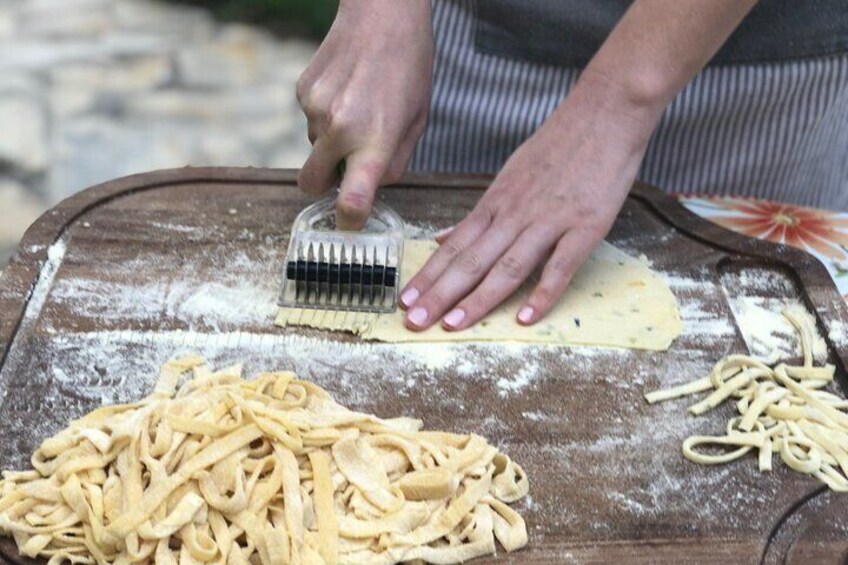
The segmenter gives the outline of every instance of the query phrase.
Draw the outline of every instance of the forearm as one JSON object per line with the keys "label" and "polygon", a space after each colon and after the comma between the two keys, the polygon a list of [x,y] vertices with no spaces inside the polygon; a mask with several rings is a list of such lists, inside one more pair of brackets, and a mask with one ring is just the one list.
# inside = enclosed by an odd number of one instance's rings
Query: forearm
{"label": "forearm", "polygon": [[636,0],[628,10],[583,72],[578,84],[588,97],[597,99],[601,103],[626,106],[640,119],[657,120],[667,104],[712,57],[755,4],[757,0]]}
{"label": "forearm", "polygon": [[432,15],[431,0],[404,0],[400,2],[396,0],[371,0],[367,1],[359,0],[340,0],[337,17],[353,13],[360,15],[368,20],[375,31],[380,31],[382,24],[391,25],[396,17],[401,16],[407,20],[418,25],[430,25]]}

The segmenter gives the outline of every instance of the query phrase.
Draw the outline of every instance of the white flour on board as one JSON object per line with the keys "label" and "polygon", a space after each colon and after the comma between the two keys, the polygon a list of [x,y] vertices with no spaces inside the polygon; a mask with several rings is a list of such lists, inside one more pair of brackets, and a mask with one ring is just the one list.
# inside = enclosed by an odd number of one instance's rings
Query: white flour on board
{"label": "white flour on board", "polygon": [[679,305],[681,318],[684,326],[683,335],[694,336],[711,342],[728,341],[732,340],[735,334],[733,326],[729,320],[712,311],[708,310],[709,303],[702,299],[693,297]]}
{"label": "white flour on board", "polygon": [[[63,404],[65,411],[36,422],[29,434],[41,438],[60,424],[54,420],[81,407],[136,399],[148,393],[156,379],[155,368],[172,356],[187,352],[201,353],[217,366],[246,360],[248,375],[262,369],[290,369],[330,390],[341,402],[354,406],[374,404],[389,392],[398,398],[428,390],[437,395],[445,375],[470,383],[469,390],[488,388],[506,402],[518,401],[516,412],[493,412],[467,424],[498,443],[514,434],[516,426],[548,427],[577,424],[584,415],[604,425],[586,431],[574,441],[552,445],[540,443],[528,457],[536,470],[545,458],[561,463],[565,471],[580,469],[597,492],[607,492],[611,505],[622,512],[652,520],[676,513],[706,517],[732,514],[737,489],[751,484],[755,470],[742,465],[705,469],[682,468],[678,449],[683,438],[694,433],[715,433],[707,419],[681,417],[680,402],[672,402],[640,415],[644,424],[633,427],[632,413],[642,414],[641,395],[647,383],[690,380],[715,361],[692,351],[693,358],[676,357],[672,362],[660,354],[620,349],[519,344],[384,344],[279,334],[236,330],[271,315],[276,299],[277,281],[256,270],[256,264],[269,258],[227,257],[227,267],[214,282],[191,285],[188,275],[161,285],[154,282],[135,289],[114,284],[104,288],[80,279],[61,280],[50,300],[100,308],[97,294],[111,294],[120,309],[144,308],[139,299],[150,300],[152,310],[188,323],[190,331],[93,331],[50,335],[49,388],[41,402]],[[685,330],[680,340],[733,343],[736,335],[732,321],[694,291],[700,280],[666,277],[679,300]],[[557,398],[546,399],[542,405],[520,406],[523,399],[535,394],[547,379],[567,379],[569,391],[586,383],[603,384],[604,394],[619,397],[599,404],[588,397],[578,413],[563,413]],[[31,329],[40,313],[65,249],[63,242],[53,245],[27,311],[23,331]],[[546,523],[566,527],[572,519],[568,492],[526,502],[533,511],[553,517]],[[765,505],[777,495],[770,485],[747,491],[746,504]],[[657,361],[631,374],[597,368],[631,364],[634,356]],[[465,411],[474,398],[439,398],[433,402],[444,410]],[[592,531],[606,531],[610,523],[602,504],[588,515]],[[605,412],[610,403],[630,412],[631,419]],[[10,373],[27,361],[12,351]],[[562,367],[562,374],[544,369],[538,359],[546,359],[544,366]],[[69,398],[79,399],[79,406],[68,408]]]}
{"label": "white flour on board", "polygon": [[[517,343],[483,344],[382,344],[341,342],[332,340],[237,331],[232,329],[246,326],[263,327],[274,317],[279,280],[266,276],[252,276],[260,263],[267,266],[280,259],[284,250],[271,247],[253,258],[241,251],[226,254],[226,268],[218,270],[215,281],[200,283],[181,273],[168,282],[153,281],[144,285],[68,277],[64,277],[53,287],[53,277],[64,255],[65,243],[61,240],[52,247],[27,313],[31,321],[43,305],[48,289],[52,302],[83,305],[86,314],[113,320],[162,316],[188,323],[189,331],[167,332],[97,332],[56,338],[85,341],[93,350],[88,354],[96,357],[97,347],[114,352],[110,344],[123,342],[142,344],[154,348],[158,362],[180,350],[199,348],[205,355],[219,355],[224,351],[242,351],[248,356],[258,349],[268,352],[285,351],[286,357],[306,366],[309,359],[328,359],[332,366],[349,369],[359,363],[381,363],[390,358],[399,387],[412,387],[429,372],[449,369],[460,377],[479,377],[496,366],[498,376],[495,382],[500,397],[523,394],[543,371],[531,354],[545,347]],[[700,273],[693,277],[672,276],[661,272],[678,298],[684,329],[681,338],[706,343],[731,343],[736,334],[732,322],[695,291],[705,285]],[[768,312],[779,312],[780,308],[743,298],[731,303],[738,323],[755,353],[767,355],[777,351],[793,351],[784,338],[791,335],[781,317]],[[629,350],[609,348],[573,347],[564,349],[552,347],[552,351],[566,351],[562,361],[575,368],[592,368],[596,356],[630,356]],[[428,237],[437,229],[433,225],[413,225],[407,230],[414,235]],[[778,278],[762,277],[758,283],[779,288],[784,282]],[[628,375],[629,384],[641,383],[647,375]],[[182,267],[185,273],[193,273],[198,267],[190,261]],[[121,268],[134,269],[133,264]]]}
{"label": "white flour on board", "polygon": [[[23,319],[18,330],[18,334],[24,334],[31,330],[41,311],[58,269],[65,257],[67,250],[67,242],[64,238],[60,238],[47,249],[47,259],[42,266],[38,279],[29,297],[28,305]],[[5,370],[10,364],[8,360],[12,358],[15,351],[14,342],[7,353],[7,361],[0,369],[0,402],[1,404],[6,394],[8,379],[4,377]]]}
{"label": "white flour on board", "polygon": [[498,390],[498,394],[502,397],[512,394],[519,393],[527,386],[531,384],[535,377],[539,375],[541,367],[537,361],[530,360],[513,376],[500,378],[497,382]]}
{"label": "white flour on board", "polygon": [[829,339],[838,347],[848,347],[848,328],[842,320],[835,320],[831,322],[828,335]]}
{"label": "white flour on board", "polygon": [[151,226],[159,230],[176,232],[179,233],[202,233],[205,229],[201,226],[189,226],[178,224],[158,222],[151,222]]}
{"label": "white flour on board", "polygon": [[[196,352],[210,359],[225,357],[225,363],[257,359],[256,369],[289,369],[306,374],[323,369],[327,374],[339,374],[337,383],[344,386],[356,384],[356,367],[364,365],[391,367],[385,378],[402,389],[422,386],[432,381],[434,373],[450,370],[459,376],[482,378],[493,381],[500,395],[519,394],[544,373],[538,361],[530,360],[543,355],[558,355],[565,364],[580,366],[582,360],[599,357],[598,349],[584,347],[571,350],[549,345],[511,344],[507,348],[494,343],[466,344],[430,343],[388,344],[377,342],[348,342],[292,335],[280,335],[239,332],[212,332],[178,331],[109,331],[56,335],[51,339],[54,349],[75,352],[61,361],[68,366],[53,374],[57,380],[69,385],[80,380],[93,367],[115,364],[120,350],[129,345],[142,346],[150,360],[150,366],[155,367],[174,355]],[[134,389],[120,391],[121,401],[142,396],[155,380],[155,374],[149,371],[149,379],[120,383]],[[606,348],[600,355],[615,358],[628,355],[628,350]],[[368,399],[368,388],[364,387],[356,395],[356,400],[362,402]],[[258,359],[277,359],[275,366],[262,366]],[[513,368],[506,376],[496,369]]]}
{"label": "white flour on board", "polygon": [[793,282],[786,276],[778,271],[767,269],[756,269],[754,270],[744,270],[733,275],[741,286],[746,289],[775,292],[786,295],[794,294],[794,289]]}
{"label": "white flour on board", "polygon": [[683,322],[683,332],[680,338],[689,338],[708,343],[718,343],[730,341],[734,336],[734,328],[728,319],[715,310],[715,305],[711,303],[707,297],[702,296],[703,290],[710,284],[707,271],[692,277],[688,277],[659,273],[669,286],[677,300],[681,318]]}
{"label": "white flour on board", "polygon": [[[234,287],[217,281],[198,284],[172,285],[168,291],[166,302],[166,312],[171,318],[205,321],[215,329],[222,329],[222,324],[234,324],[273,319],[277,311],[277,291],[268,284],[256,285],[246,281]],[[248,294],[253,300],[245,301]]]}
{"label": "white flour on board", "polygon": [[[227,258],[230,271],[222,271],[217,281],[204,283],[178,278],[166,284],[153,282],[139,286],[122,285],[113,281],[107,284],[96,280],[64,278],[53,289],[50,299],[59,303],[69,300],[84,304],[88,314],[95,312],[104,319],[117,319],[142,310],[144,304],[151,305],[150,317],[161,312],[169,319],[178,319],[188,323],[191,330],[183,332],[96,332],[86,337],[93,348],[99,343],[121,342],[144,343],[164,350],[197,347],[204,350],[231,349],[243,350],[247,355],[256,348],[285,348],[291,358],[327,357],[338,367],[353,367],[362,362],[381,363],[389,353],[398,373],[397,383],[409,387],[415,384],[422,371],[438,371],[450,369],[459,376],[477,376],[494,366],[500,370],[496,384],[499,396],[522,394],[542,370],[536,362],[523,362],[534,346],[516,343],[488,344],[357,344],[299,337],[235,331],[229,329],[252,324],[261,327],[274,317],[278,280],[245,277],[242,273],[250,273],[256,260],[240,252]],[[681,339],[690,339],[705,343],[730,343],[735,337],[735,330],[730,320],[711,309],[711,303],[692,291],[704,282],[691,278],[665,275],[666,280],[678,297],[684,329]],[[772,351],[786,351],[771,331],[761,331],[766,327],[774,327],[778,317],[765,318],[766,313],[753,302],[741,301],[746,309],[735,312],[747,338],[746,328],[754,327],[755,342]],[[593,366],[593,356],[628,356],[629,350],[608,348],[572,347],[567,362],[572,366]],[[61,260],[60,247],[51,252],[54,264]],[[509,360],[511,370],[504,374],[501,370],[504,360]],[[629,379],[643,379],[646,375],[631,375]],[[418,226],[423,233],[431,228]]]}
{"label": "white flour on board", "polygon": [[[816,327],[815,321],[805,307],[796,299],[767,298],[754,296],[741,296],[731,299],[731,306],[738,325],[752,354],[769,364],[773,364],[781,360],[801,355],[800,343],[797,331],[781,313],[784,308],[798,316],[809,318],[812,327]],[[823,362],[827,355],[827,348],[823,338],[816,332],[816,337],[813,342],[812,347],[814,358]]]}
{"label": "white flour on board", "polygon": [[405,225],[404,236],[408,239],[432,239],[437,233],[443,229],[428,223],[416,223],[406,222]]}
{"label": "white flour on board", "polygon": [[[132,261],[110,267],[119,275],[104,279],[64,277],[44,290],[49,290],[51,302],[79,305],[87,316],[94,315],[101,320],[154,319],[166,318],[182,320],[194,328],[210,331],[228,332],[237,327],[271,325],[277,312],[277,300],[281,282],[277,272],[270,276],[257,276],[252,273],[262,273],[260,266],[276,265],[281,262],[285,249],[269,246],[264,253],[252,258],[242,251],[230,252],[220,257],[222,268],[215,270],[214,280],[199,283],[195,275],[209,260],[203,257],[191,258],[172,273],[171,281],[158,277],[140,285],[134,275],[142,266]],[[430,224],[406,224],[409,237],[422,238],[431,237],[438,229]],[[201,228],[169,224],[158,224],[159,229],[191,233]],[[443,350],[433,352],[436,356],[445,354]],[[61,258],[53,257],[57,265]]]}

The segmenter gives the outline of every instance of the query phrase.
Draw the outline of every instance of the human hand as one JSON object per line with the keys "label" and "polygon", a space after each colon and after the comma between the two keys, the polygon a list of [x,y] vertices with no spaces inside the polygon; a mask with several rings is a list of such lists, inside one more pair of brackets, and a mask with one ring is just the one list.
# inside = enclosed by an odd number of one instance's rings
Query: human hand
{"label": "human hand", "polygon": [[424,330],[440,319],[445,330],[461,330],[470,326],[511,295],[541,263],[545,265],[539,281],[517,314],[519,324],[530,325],[542,318],[555,304],[582,263],[609,230],[635,178],[651,132],[662,109],[631,106],[625,97],[618,97],[615,85],[602,77],[583,77],[553,115],[511,156],[472,212],[451,231],[437,238],[441,247],[409,282],[401,294],[401,305],[408,309],[405,323],[409,329]]}
{"label": "human hand", "polygon": [[338,181],[337,166],[344,159],[345,171],[337,204],[337,224],[342,229],[360,229],[369,216],[377,186],[397,181],[406,168],[417,141],[425,127],[429,103],[434,48],[429,0],[373,0],[368,2],[341,0],[333,26],[311,62],[298,81],[297,97],[308,119],[308,135],[313,148],[298,177],[298,183],[302,190],[317,194],[328,190]]}

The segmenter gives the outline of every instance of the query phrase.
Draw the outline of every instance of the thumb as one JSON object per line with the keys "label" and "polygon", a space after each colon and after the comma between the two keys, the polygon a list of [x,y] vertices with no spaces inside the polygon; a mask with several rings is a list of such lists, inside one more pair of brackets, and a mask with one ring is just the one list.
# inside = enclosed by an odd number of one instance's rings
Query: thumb
{"label": "thumb", "polygon": [[364,226],[371,212],[376,191],[383,176],[388,166],[388,160],[376,153],[358,152],[347,156],[346,161],[346,170],[340,186],[340,192],[336,204],[337,228],[344,230],[359,230]]}

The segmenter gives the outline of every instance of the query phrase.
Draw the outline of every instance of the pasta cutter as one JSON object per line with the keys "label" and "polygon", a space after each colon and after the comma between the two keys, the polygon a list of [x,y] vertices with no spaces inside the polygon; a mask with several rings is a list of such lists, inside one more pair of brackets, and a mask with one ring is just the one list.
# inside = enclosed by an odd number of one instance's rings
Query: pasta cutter
{"label": "pasta cutter", "polygon": [[279,305],[284,307],[383,313],[396,311],[404,237],[404,223],[400,216],[385,203],[375,202],[371,215],[361,231],[341,231],[336,228],[335,197],[327,197],[308,206],[295,219],[288,248]]}

